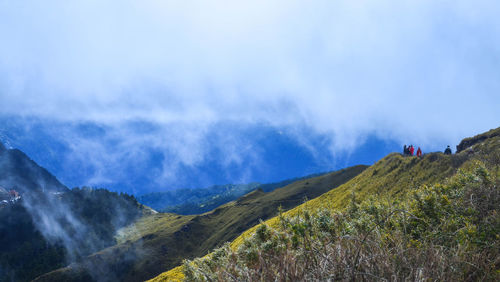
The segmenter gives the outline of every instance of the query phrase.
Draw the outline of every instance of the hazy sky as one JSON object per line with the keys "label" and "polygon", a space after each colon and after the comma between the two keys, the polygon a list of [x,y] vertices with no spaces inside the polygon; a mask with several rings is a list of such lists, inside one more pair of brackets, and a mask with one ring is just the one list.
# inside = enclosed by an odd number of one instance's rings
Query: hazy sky
{"label": "hazy sky", "polygon": [[[271,140],[277,136],[285,136],[285,151],[292,155],[302,155],[315,167],[303,172],[333,168],[332,162],[354,155],[373,139],[382,144],[421,144],[427,151],[440,150],[448,144],[456,145],[460,139],[500,126],[500,1],[289,1],[114,1],[17,1],[0,0],[0,107],[1,135],[14,146],[28,146],[49,139],[41,150],[54,150],[52,163],[85,164],[87,173],[80,171],[82,184],[124,183],[134,168],[151,167],[154,178],[166,186],[174,184],[186,172],[198,178],[195,168],[202,164],[214,164],[221,171],[228,167],[237,168],[227,181],[253,180],[260,166],[272,171],[265,156],[281,148]],[[12,133],[12,128],[18,128],[22,138]],[[212,183],[209,173],[205,175],[206,183]],[[71,179],[69,170],[61,178]],[[123,163],[134,166],[123,170]]]}

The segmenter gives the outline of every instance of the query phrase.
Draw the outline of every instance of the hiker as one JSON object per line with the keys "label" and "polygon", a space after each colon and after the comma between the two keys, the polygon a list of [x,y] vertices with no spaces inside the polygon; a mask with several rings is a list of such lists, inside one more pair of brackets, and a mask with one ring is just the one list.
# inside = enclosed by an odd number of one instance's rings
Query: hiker
{"label": "hiker", "polygon": [[444,152],[444,154],[449,155],[453,154],[452,153],[450,146],[448,145]]}
{"label": "hiker", "polygon": [[413,157],[414,152],[414,148],[413,145],[410,145],[409,152],[411,157],[412,155]]}
{"label": "hiker", "polygon": [[406,144],[404,145],[404,149],[403,153],[404,151],[403,155],[406,156],[408,154],[408,150]]}
{"label": "hiker", "polygon": [[422,155],[422,151],[420,147],[418,147],[416,155],[417,157],[421,157]]}

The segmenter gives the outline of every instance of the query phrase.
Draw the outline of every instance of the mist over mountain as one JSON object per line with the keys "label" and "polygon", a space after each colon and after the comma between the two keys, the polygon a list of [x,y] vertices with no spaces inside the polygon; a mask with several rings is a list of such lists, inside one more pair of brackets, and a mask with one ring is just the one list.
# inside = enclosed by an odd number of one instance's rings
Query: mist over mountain
{"label": "mist over mountain", "polygon": [[[237,127],[230,123],[213,124],[213,132],[197,132],[197,140],[203,144],[203,150],[175,149],[166,149],[165,146],[172,146],[177,130],[175,126],[166,132],[149,123],[132,122],[124,124],[119,131],[102,124],[90,123],[79,123],[45,122],[35,119],[20,119],[12,117],[0,123],[0,138],[26,153],[39,164],[48,169],[62,182],[69,187],[81,186],[104,187],[112,191],[122,192],[137,195],[180,189],[197,189],[216,185],[258,182],[263,183],[272,183],[321,172],[337,170],[342,168],[359,164],[370,165],[391,151],[399,150],[402,145],[393,141],[370,136],[356,149],[331,154],[327,136],[304,129],[299,131],[274,128],[266,125]],[[173,136],[162,140],[156,140],[156,134],[163,136]],[[141,131],[140,140],[132,136]],[[438,148],[447,145],[443,142]],[[130,133],[130,137],[121,139]]]}
{"label": "mist over mountain", "polygon": [[7,149],[2,145],[0,149],[0,178],[2,197],[0,205],[0,281],[28,281],[44,273],[74,262],[91,253],[115,244],[115,232],[147,212],[132,196],[110,192],[104,189],[94,189],[89,187],[68,189],[45,169],[39,166],[22,152],[16,149]]}
{"label": "mist over mountain", "polygon": [[[287,180],[271,184],[223,185],[196,190],[187,189],[147,195],[143,200],[157,200],[158,205],[179,201],[180,205],[167,207],[173,209],[203,213],[199,215],[179,215],[167,213],[156,213],[141,205],[133,196],[89,187],[68,189],[46,170],[39,166],[21,151],[0,146],[1,167],[13,174],[3,178],[2,195],[8,195],[10,200],[0,206],[0,267],[1,281],[27,281],[35,278],[40,281],[142,281],[177,265],[184,259],[202,255],[212,249],[238,237],[243,232],[251,232],[259,222],[279,214],[279,207],[285,210],[293,209],[311,197],[304,205],[345,207],[348,202],[348,193],[355,193],[364,197],[388,193],[396,198],[421,185],[432,185],[456,173],[461,166],[469,161],[482,161],[494,169],[498,167],[498,139],[500,130],[496,129],[480,135],[462,140],[458,146],[456,155],[448,156],[438,152],[425,154],[422,158],[401,156],[398,152],[390,154],[371,167],[357,166],[330,173]],[[253,189],[257,189],[233,201],[228,200]],[[15,188],[19,190],[19,196],[9,193]]]}
{"label": "mist over mountain", "polygon": [[[500,87],[500,1],[484,0],[353,1],[349,0],[290,1],[286,0],[210,1],[146,0],[26,1],[0,0],[0,282],[24,281],[71,282],[144,281],[166,271],[158,280],[314,281],[365,280],[500,281],[499,245],[500,223],[499,161]],[[409,145],[419,156],[399,153]]]}
{"label": "mist over mountain", "polygon": [[[198,280],[205,276],[218,282],[218,275],[259,275],[264,272],[269,279],[277,274],[264,268],[253,269],[257,262],[273,265],[274,261],[266,261],[268,256],[280,254],[284,250],[294,250],[302,245],[323,243],[315,239],[317,230],[308,228],[335,228],[323,230],[321,234],[336,238],[336,233],[327,232],[343,232],[341,238],[348,239],[352,230],[364,230],[377,219],[377,213],[367,222],[348,222],[336,226],[335,221],[346,212],[356,216],[359,211],[398,214],[390,210],[391,205],[399,205],[412,197],[414,193],[428,193],[429,189],[453,189],[459,185],[447,182],[450,177],[465,177],[474,183],[475,179],[464,172],[468,167],[483,163],[486,168],[497,174],[500,157],[499,128],[464,140],[458,146],[458,153],[449,155],[438,152],[428,153],[421,157],[404,156],[400,153],[391,153],[370,167],[357,166],[297,181],[266,193],[259,188],[233,201],[200,215],[182,215],[159,213],[143,217],[118,232],[118,244],[83,258],[80,262],[60,268],[37,277],[37,281],[83,281],[87,279],[102,281],[140,281],[151,278],[162,270],[172,270],[156,277],[155,281],[179,281],[183,276],[189,280]],[[423,210],[413,224],[426,223],[418,228],[430,228],[424,239],[419,235],[420,229],[416,229],[410,234],[418,234],[410,240],[422,240],[422,244],[430,244],[428,251],[435,250],[433,246],[442,242],[438,232],[427,225],[427,220],[444,220],[441,232],[452,232],[448,236],[454,236],[452,231],[446,230],[446,220],[440,217],[446,213],[435,214],[433,206],[427,211],[426,198],[417,199],[416,205]],[[488,204],[488,219],[477,227],[487,233],[488,245],[480,246],[473,252],[486,251],[487,256],[490,260],[495,251],[488,247],[499,239],[492,235],[499,226],[498,216],[493,205]],[[286,228],[287,239],[276,235],[284,245],[265,244],[256,246],[254,240],[269,240],[267,231],[261,227],[267,217],[266,225]],[[351,275],[352,260],[356,253],[347,243],[339,248],[349,253],[340,271]],[[215,246],[224,246],[203,259],[196,259],[178,268],[183,259],[192,259],[196,256],[203,256]],[[465,235],[465,242],[476,249],[475,241],[469,238],[483,238],[481,233]],[[403,256],[412,267],[421,267],[421,256],[414,265],[412,253]],[[254,251],[265,253],[270,248],[278,248],[255,262]],[[233,274],[228,274],[225,265],[238,265],[240,270]],[[458,202],[456,208],[473,223],[476,217],[461,209]],[[491,203],[498,202],[498,193],[494,190],[481,192],[492,194]],[[338,269],[334,267],[316,270],[318,276]],[[308,253],[311,264],[304,267],[308,272],[318,251]],[[432,199],[432,203],[448,205],[447,198]],[[228,241],[238,250],[248,250],[248,253],[233,254]],[[325,212],[317,212],[317,208],[331,210],[333,217],[324,217]],[[285,215],[301,217],[296,222],[281,218]],[[325,252],[324,257],[337,257],[334,250]],[[454,259],[467,261],[467,253],[463,256],[454,254]],[[476,167],[486,177],[498,177]],[[386,236],[397,236],[389,231],[395,227],[389,224]],[[426,268],[431,277],[436,277],[431,268]],[[449,198],[454,195],[452,190],[445,190]],[[459,220],[455,223],[463,230],[463,222]],[[309,220],[314,220],[319,226],[309,225]],[[449,247],[445,244],[437,249],[442,250]],[[225,257],[223,261],[218,260],[219,254]],[[478,271],[490,275],[496,275],[491,272]],[[390,203],[383,204],[383,199],[388,199]],[[383,275],[395,273],[392,269]],[[107,267],[91,267],[100,264]],[[280,226],[280,222],[291,223]],[[400,220],[414,220],[404,217]],[[487,189],[496,189],[494,185]],[[352,242],[363,242],[357,239]],[[240,263],[248,263],[241,267]]]}

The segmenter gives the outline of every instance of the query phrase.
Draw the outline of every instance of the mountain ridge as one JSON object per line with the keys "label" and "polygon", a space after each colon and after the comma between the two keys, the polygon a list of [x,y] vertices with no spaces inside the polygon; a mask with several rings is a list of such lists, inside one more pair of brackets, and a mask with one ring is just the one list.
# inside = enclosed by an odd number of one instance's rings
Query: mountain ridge
{"label": "mountain ridge", "polygon": [[236,184],[214,185],[206,188],[188,189],[175,189],[170,191],[149,193],[137,196],[137,200],[143,204],[151,207],[158,211],[168,213],[174,213],[184,215],[202,214],[229,202],[237,199],[255,189],[261,189],[265,192],[270,192],[277,188],[282,187],[297,181],[304,179],[311,178],[325,174],[326,173],[315,173],[301,177],[291,178],[276,182],[261,184],[263,183],[254,182],[246,184]]}
{"label": "mountain ridge", "polygon": [[254,189],[260,185],[259,183],[249,183],[247,184],[237,184],[215,185],[206,188],[188,189],[177,189],[169,191],[148,193],[137,197],[138,201],[158,211],[165,212],[176,213],[186,215],[203,213],[209,211],[218,206],[234,199]]}
{"label": "mountain ridge", "polygon": [[17,190],[22,193],[35,190],[42,191],[46,189],[58,192],[68,191],[69,189],[64,185],[54,176],[44,168],[40,166],[26,155],[25,153],[17,149],[8,149],[2,144],[0,144],[0,185],[10,189]]}

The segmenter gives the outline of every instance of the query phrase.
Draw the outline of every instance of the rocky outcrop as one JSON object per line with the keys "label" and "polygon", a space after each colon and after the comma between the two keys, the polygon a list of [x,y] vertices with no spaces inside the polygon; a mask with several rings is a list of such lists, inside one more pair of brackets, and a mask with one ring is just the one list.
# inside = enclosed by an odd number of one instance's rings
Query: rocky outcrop
{"label": "rocky outcrop", "polygon": [[484,141],[484,140],[498,136],[500,136],[500,126],[499,128],[493,129],[485,133],[477,135],[473,137],[467,138],[462,140],[459,145],[456,146],[457,150],[456,153],[458,153],[476,144]]}

